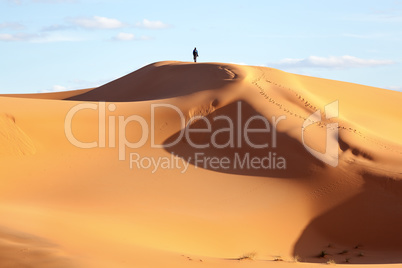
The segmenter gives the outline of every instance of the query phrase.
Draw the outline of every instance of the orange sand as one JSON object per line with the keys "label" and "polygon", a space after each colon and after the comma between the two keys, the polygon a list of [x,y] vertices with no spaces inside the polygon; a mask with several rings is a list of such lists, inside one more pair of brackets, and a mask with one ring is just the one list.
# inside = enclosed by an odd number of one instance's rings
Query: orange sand
{"label": "orange sand", "polygon": [[[402,93],[354,84],[292,74],[269,68],[217,63],[158,62],[95,89],[56,93],[17,95],[1,95],[0,103],[0,267],[202,267],[319,267],[329,261],[354,264],[358,267],[378,266],[401,267],[402,259],[402,107]],[[166,146],[178,137],[182,126],[177,112],[167,108],[157,108],[152,118],[151,106],[170,104],[179,108],[187,120],[197,115],[210,119],[212,132],[229,126],[222,120],[213,121],[218,115],[234,119],[233,127],[243,129],[245,121],[253,116],[264,116],[273,126],[275,118],[287,116],[277,124],[277,147],[272,147],[272,133],[250,133],[255,143],[269,142],[270,148],[256,149],[246,144],[239,132],[233,137],[244,145],[239,148],[194,148],[184,139],[172,147]],[[233,160],[236,156],[265,157],[269,151],[286,159],[286,169],[262,169],[197,167],[194,158],[196,154]],[[325,152],[326,123],[338,123],[339,143],[339,164],[334,168],[313,157],[303,146],[301,135],[303,122],[319,108],[324,120],[305,129],[305,142],[309,147]],[[125,148],[124,160],[119,160],[119,133],[133,143],[141,139],[142,128],[138,122],[128,123],[124,131],[109,132],[109,124],[118,126],[120,117],[124,119],[133,115],[140,116],[150,125],[154,117],[154,141],[162,148],[151,148],[150,138],[138,149]],[[66,138],[65,121],[70,109],[78,105],[93,104],[98,110],[85,109],[76,113],[72,120],[72,133],[77,140],[87,143],[96,141],[100,145],[98,126],[100,122],[98,101],[106,101],[105,148],[78,149]],[[130,168],[130,154],[156,159],[177,156],[187,160],[179,163],[189,164],[186,172],[179,168],[161,169]],[[325,120],[324,107],[335,100],[339,100],[339,117]],[[198,144],[211,144],[211,133],[190,133],[191,140]],[[220,145],[229,139],[228,132],[214,136]],[[200,119],[191,124],[193,129],[205,129],[205,122]],[[256,120],[252,127],[261,129],[265,126]],[[239,124],[238,105],[242,107]]]}

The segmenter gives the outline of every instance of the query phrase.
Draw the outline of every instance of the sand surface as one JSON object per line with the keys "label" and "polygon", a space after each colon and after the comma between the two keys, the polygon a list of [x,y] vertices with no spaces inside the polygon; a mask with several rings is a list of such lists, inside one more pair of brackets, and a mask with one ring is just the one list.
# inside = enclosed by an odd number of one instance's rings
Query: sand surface
{"label": "sand surface", "polygon": [[[355,267],[402,267],[402,93],[366,86],[293,74],[270,68],[214,63],[157,62],[97,88],[57,93],[0,96],[0,267],[115,267],[322,267],[323,263],[349,264]],[[339,140],[334,152],[340,156],[335,167],[321,161],[308,152],[304,145],[324,154],[327,142],[335,140],[337,134]],[[234,165],[238,159],[261,159],[270,155],[270,168],[262,168]],[[324,107],[338,100],[338,116],[331,118]],[[186,123],[194,117],[187,137],[180,137],[183,119]],[[318,109],[322,120],[302,129],[304,125]],[[244,127],[251,117],[248,127],[261,130],[244,135]],[[152,159],[166,162],[165,168],[152,166]],[[216,165],[212,159],[228,159],[228,165]],[[247,143],[247,136],[255,145],[268,144],[268,148],[258,148]],[[70,137],[89,148],[78,148]],[[270,132],[261,117],[268,120]],[[191,143],[207,147],[196,149]],[[232,127],[235,132],[221,131]],[[223,146],[233,140],[233,146]]]}

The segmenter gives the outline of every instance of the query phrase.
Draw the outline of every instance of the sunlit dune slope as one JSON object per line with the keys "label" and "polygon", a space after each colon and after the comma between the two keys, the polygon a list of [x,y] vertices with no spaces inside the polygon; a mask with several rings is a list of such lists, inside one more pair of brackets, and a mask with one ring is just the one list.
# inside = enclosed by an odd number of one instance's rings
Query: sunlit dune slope
{"label": "sunlit dune slope", "polygon": [[95,89],[93,88],[89,88],[87,89],[73,90],[69,91],[53,92],[42,93],[24,94],[0,94],[0,97],[9,97],[24,98],[43,99],[60,100],[83,94],[89,91]]}

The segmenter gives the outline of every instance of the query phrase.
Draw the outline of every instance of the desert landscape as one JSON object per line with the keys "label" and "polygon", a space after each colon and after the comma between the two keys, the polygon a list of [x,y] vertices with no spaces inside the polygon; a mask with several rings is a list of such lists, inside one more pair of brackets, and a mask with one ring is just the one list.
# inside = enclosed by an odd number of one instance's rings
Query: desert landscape
{"label": "desert landscape", "polygon": [[325,265],[346,265],[356,267],[402,267],[402,92],[294,74],[271,68],[221,63],[198,63],[165,61],[151,64],[99,87],[80,90],[50,93],[0,95],[0,102],[0,267],[58,267],[106,267],[321,267]]}

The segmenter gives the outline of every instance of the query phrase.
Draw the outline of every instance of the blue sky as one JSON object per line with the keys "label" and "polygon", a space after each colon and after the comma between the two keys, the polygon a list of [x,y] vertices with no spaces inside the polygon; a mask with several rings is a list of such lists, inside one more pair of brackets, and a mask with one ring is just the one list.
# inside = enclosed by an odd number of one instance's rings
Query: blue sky
{"label": "blue sky", "polygon": [[272,67],[296,73],[345,81],[402,91],[402,1],[390,0],[367,0],[331,1],[323,0],[245,1],[227,0],[180,1],[75,0],[0,0],[0,49],[1,53],[0,68],[0,93],[30,93],[78,89],[98,86],[131,72],[149,63],[166,60],[192,61],[192,48],[197,45],[201,62],[225,62]]}

